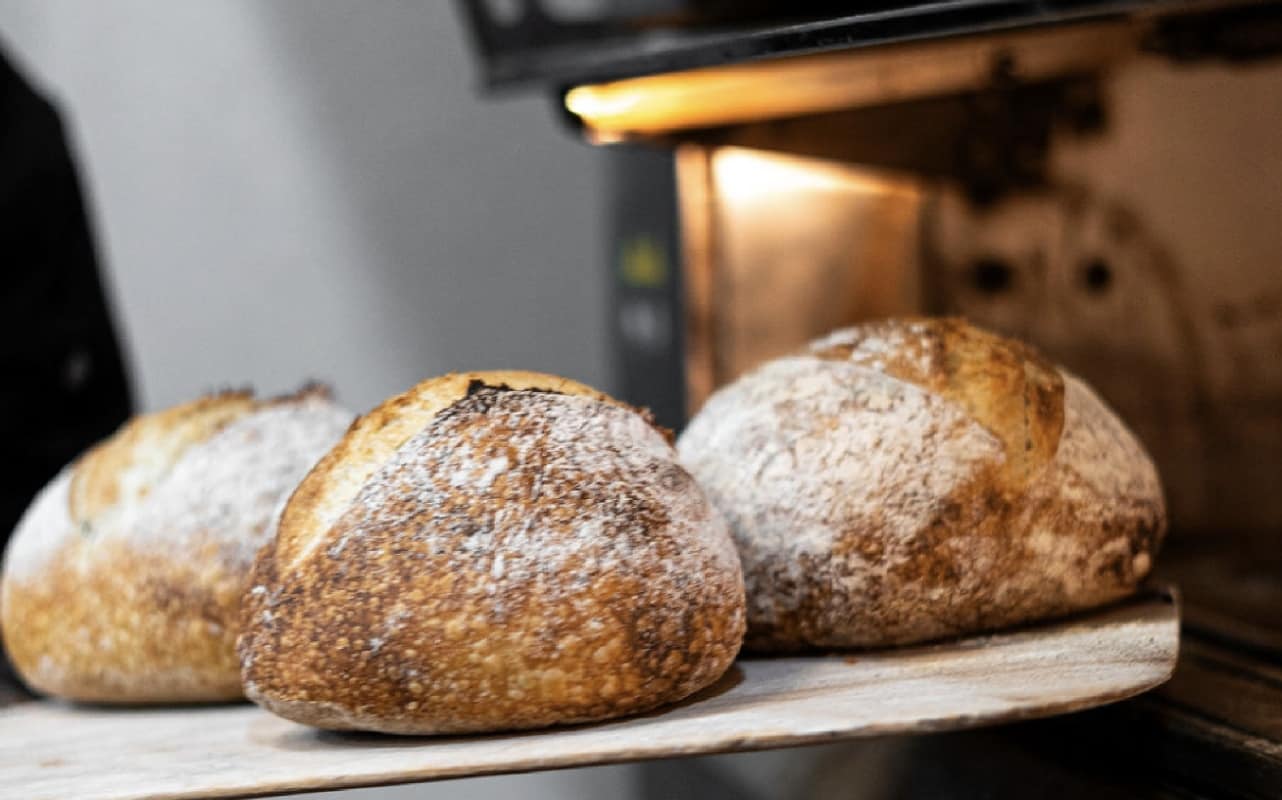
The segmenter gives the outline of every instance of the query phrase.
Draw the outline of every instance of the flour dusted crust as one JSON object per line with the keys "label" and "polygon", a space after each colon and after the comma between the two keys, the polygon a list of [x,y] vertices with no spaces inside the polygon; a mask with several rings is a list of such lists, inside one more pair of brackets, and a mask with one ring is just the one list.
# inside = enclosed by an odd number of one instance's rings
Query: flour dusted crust
{"label": "flour dusted crust", "polygon": [[1050,364],[1028,347],[952,319],[905,319],[869,324],[833,333],[794,355],[769,362],[714,394],[677,443],[683,461],[727,518],[741,554],[747,587],[749,630],[744,647],[760,650],[896,645],[992,629],[1091,608],[1128,595],[1149,571],[1166,526],[1164,501],[1155,467],[1133,435],[1083,382]]}
{"label": "flour dusted crust", "polygon": [[264,549],[256,564],[239,646],[247,696],[281,716],[324,728],[423,734],[530,728],[600,719],[638,712],[686,697],[719,678],[736,656],[744,628],[744,594],[739,562],[724,523],[683,467],[666,437],[640,413],[580,384],[531,372],[491,372],[452,375],[426,381],[362,417],[343,441],[309,474],[285,510],[276,546]]}
{"label": "flour dusted crust", "polygon": [[241,600],[255,553],[271,536],[279,507],[312,465],[345,432],[352,415],[332,404],[325,389],[309,386],[294,396],[259,402],[248,392],[225,392],[137,418],[63,470],[36,498],[12,536],[4,560],[3,604],[0,615],[6,647],[25,682],[40,691],[77,700],[132,703],[210,701],[242,696],[235,650]]}

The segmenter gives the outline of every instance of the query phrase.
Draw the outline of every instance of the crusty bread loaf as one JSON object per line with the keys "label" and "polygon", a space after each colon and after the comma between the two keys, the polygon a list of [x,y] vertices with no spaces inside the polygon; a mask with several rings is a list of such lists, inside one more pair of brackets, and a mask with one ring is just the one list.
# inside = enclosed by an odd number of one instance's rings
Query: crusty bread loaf
{"label": "crusty bread loaf", "polygon": [[279,715],[317,727],[419,734],[529,728],[637,713],[684,697],[716,680],[735,658],[745,626],[740,564],[723,522],[682,467],[668,439],[640,413],[580,384],[527,371],[455,374],[424,382],[366,414],[306,478],[285,509],[275,547],[261,552],[245,607],[240,650],[247,696]]}
{"label": "crusty bread loaf", "polygon": [[1097,606],[1129,594],[1149,571],[1166,526],[1163,495],[1154,466],[1132,434],[1087,386],[1018,342],[995,336],[955,319],[907,319],[869,324],[834,333],[793,355],[769,362],[715,393],[685,431],[678,445],[681,458],[728,520],[742,558],[748,593],[749,627],[745,647],[758,650],[895,645],[997,628]]}
{"label": "crusty bread loaf", "polygon": [[242,695],[234,646],[239,627],[239,608],[255,553],[272,535],[277,511],[310,467],[339,439],[353,417],[333,404],[325,389],[309,386],[294,396],[259,402],[248,392],[225,392],[134,419],[61,472],[35,500],[10,539],[4,563],[3,603],[0,614],[5,643],[22,678],[38,691],[79,700],[128,703],[206,701],[237,698]]}

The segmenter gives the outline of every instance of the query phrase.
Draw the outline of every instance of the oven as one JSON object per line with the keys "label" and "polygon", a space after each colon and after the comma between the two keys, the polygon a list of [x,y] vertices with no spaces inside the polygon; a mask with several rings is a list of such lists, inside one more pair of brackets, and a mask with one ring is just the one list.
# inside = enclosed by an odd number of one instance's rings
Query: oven
{"label": "oven", "polygon": [[[984,732],[851,747],[813,754],[813,786],[846,786],[832,797],[1022,796],[1032,785],[1047,796],[1282,796],[1282,218],[1282,5],[1274,3],[955,0],[951,2],[552,2],[540,2],[463,2],[488,91],[542,91],[569,135],[608,149],[613,349],[622,395],[678,430],[716,387],[830,329],[863,320],[908,313],[953,314],[1031,342],[1094,385],[1144,442],[1162,474],[1173,526],[1158,572],[1182,592],[1183,654],[1173,681],[1154,693],[1100,710]],[[700,761],[652,768],[651,788],[711,778]],[[860,775],[881,787],[858,791]]]}

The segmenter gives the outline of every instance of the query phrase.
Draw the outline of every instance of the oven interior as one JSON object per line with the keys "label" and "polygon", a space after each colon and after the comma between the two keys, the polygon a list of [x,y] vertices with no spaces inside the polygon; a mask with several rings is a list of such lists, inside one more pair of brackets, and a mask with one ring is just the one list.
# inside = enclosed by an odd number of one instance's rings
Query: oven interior
{"label": "oven interior", "polygon": [[1162,474],[1173,526],[1158,578],[1180,586],[1187,638],[1177,678],[1153,696],[1064,720],[1037,724],[1018,736],[1023,751],[1082,735],[1103,747],[1143,740],[1132,772],[1166,785],[1251,795],[1282,792],[1282,375],[1282,140],[1282,8],[1274,4],[955,4],[948,13],[923,4],[800,3],[783,19],[768,4],[606,3],[560,18],[556,3],[528,3],[505,24],[488,16],[483,3],[470,3],[488,83],[495,88],[540,83],[572,131],[609,152],[615,353],[622,393],[677,429],[718,385],[835,327],[897,313],[955,314],[1030,342],[1095,386],[1144,441]]}

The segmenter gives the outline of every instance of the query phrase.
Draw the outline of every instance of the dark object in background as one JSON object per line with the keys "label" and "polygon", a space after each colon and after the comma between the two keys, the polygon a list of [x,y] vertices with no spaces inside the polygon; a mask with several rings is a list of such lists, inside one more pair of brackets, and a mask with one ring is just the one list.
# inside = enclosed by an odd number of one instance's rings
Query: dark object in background
{"label": "dark object in background", "polygon": [[615,359],[615,380],[627,402],[650,409],[660,425],[675,431],[685,426],[686,410],[683,321],[689,311],[683,307],[676,199],[677,193],[672,154],[665,150],[643,147],[619,147],[608,152],[611,190],[611,241],[614,246],[611,309]]}
{"label": "dark object in background", "polygon": [[0,376],[0,441],[5,445],[0,464],[0,542],[5,542],[32,497],[65,465],[86,448],[114,431],[131,413],[131,397],[118,342],[107,309],[82,194],[61,123],[53,105],[37,94],[0,52]]}
{"label": "dark object in background", "polygon": [[[534,0],[455,0],[464,18],[480,61],[482,83],[490,90],[542,85],[559,89],[566,86],[784,56],[961,36],[1022,26],[1053,25],[1075,21],[1117,17],[1140,10],[1163,10],[1197,5],[1186,0],[968,0],[943,3],[926,0],[798,0],[782,3],[759,0],[601,0],[571,4]],[[1174,26],[1164,30],[1149,46],[1194,56],[1229,50],[1246,59],[1277,50],[1278,39],[1268,11],[1228,21],[1208,15],[1195,26]]]}

